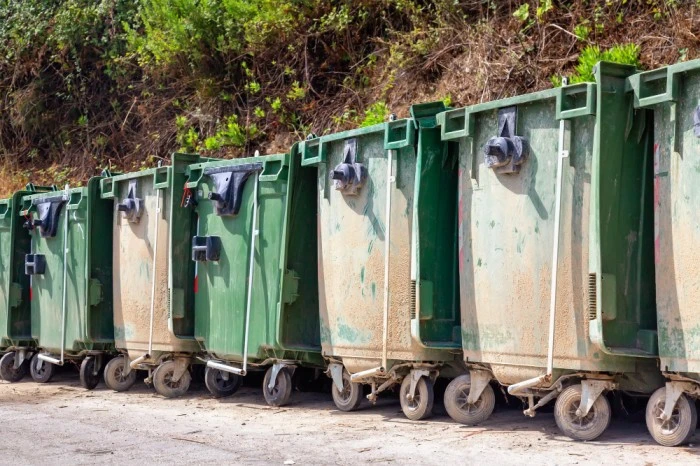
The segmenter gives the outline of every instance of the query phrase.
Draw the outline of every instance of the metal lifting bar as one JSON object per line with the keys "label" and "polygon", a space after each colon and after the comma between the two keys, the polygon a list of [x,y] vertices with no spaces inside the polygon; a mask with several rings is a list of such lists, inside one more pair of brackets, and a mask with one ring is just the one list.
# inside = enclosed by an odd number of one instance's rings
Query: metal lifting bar
{"label": "metal lifting bar", "polygon": [[553,359],[555,336],[557,285],[557,280],[559,264],[559,252],[561,221],[561,205],[563,174],[563,163],[564,159],[569,157],[569,152],[565,147],[565,135],[567,127],[566,119],[560,120],[558,144],[557,171],[555,199],[555,210],[552,267],[551,289],[550,296],[550,310],[548,334],[548,346],[546,374],[509,386],[507,391],[512,395],[518,395],[522,392],[530,388],[549,381],[553,373]]}
{"label": "metal lifting bar", "polygon": [[351,381],[356,381],[365,378],[380,374],[384,374],[388,364],[388,328],[389,306],[390,301],[389,297],[390,289],[389,285],[390,263],[391,220],[392,185],[395,181],[395,177],[393,174],[393,166],[394,150],[388,150],[387,169],[387,178],[385,224],[385,247],[384,270],[384,283],[383,287],[384,291],[383,324],[382,347],[382,362],[380,367],[375,368],[355,373],[351,375]]}
{"label": "metal lifting bar", "polygon": [[150,357],[152,352],[153,338],[154,322],[155,304],[157,277],[157,267],[159,235],[159,230],[161,207],[161,190],[157,188],[156,197],[155,222],[155,237],[153,251],[152,278],[152,288],[151,293],[150,314],[149,338],[148,351],[148,357]]}
{"label": "metal lifting bar", "polygon": [[64,199],[66,200],[65,212],[64,231],[63,271],[63,282],[62,305],[62,320],[60,365],[64,365],[65,330],[66,328],[67,291],[67,277],[68,269],[67,271],[68,251],[68,227],[69,217],[68,206],[70,198],[69,185],[65,185]]}
{"label": "metal lifting bar", "polygon": [[259,172],[256,172],[255,178],[253,198],[254,203],[253,208],[253,214],[251,232],[251,249],[249,263],[249,269],[247,289],[247,299],[246,308],[245,327],[243,357],[243,368],[241,374],[246,376],[247,368],[247,360],[250,320],[250,314],[252,302],[253,281],[254,277],[255,253],[257,238],[259,234],[258,225],[258,194]]}

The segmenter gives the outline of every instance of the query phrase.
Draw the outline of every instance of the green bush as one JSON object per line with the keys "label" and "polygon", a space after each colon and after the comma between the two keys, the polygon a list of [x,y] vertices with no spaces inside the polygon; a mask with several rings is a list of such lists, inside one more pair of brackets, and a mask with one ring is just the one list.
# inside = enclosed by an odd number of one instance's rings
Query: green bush
{"label": "green bush", "polygon": [[[606,50],[602,50],[597,46],[588,46],[583,49],[578,58],[578,63],[575,68],[575,73],[569,77],[569,84],[574,84],[584,82],[595,82],[594,68],[597,63],[601,61],[605,61],[614,63],[632,65],[636,67],[640,67],[640,59],[639,61],[640,48],[637,44],[631,44],[616,45]],[[562,82],[561,77],[554,76],[550,78],[555,87],[561,86]]]}

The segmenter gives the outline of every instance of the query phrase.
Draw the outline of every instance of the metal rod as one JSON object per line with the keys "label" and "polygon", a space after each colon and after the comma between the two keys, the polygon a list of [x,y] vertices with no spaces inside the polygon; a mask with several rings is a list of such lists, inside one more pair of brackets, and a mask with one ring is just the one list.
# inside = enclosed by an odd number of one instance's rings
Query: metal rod
{"label": "metal rod", "polygon": [[45,354],[39,354],[37,356],[40,360],[51,363],[52,364],[62,366],[63,364],[63,357],[62,355],[60,360],[55,358],[53,358]]}
{"label": "metal rod", "polygon": [[153,336],[154,320],[157,277],[157,269],[159,234],[160,215],[161,209],[160,203],[161,199],[161,190],[157,188],[156,193],[155,227],[155,237],[153,251],[152,278],[151,303],[150,304],[150,322],[149,333],[148,356],[150,356],[152,352]]}
{"label": "metal rod", "polygon": [[256,171],[253,197],[253,214],[251,232],[251,247],[249,263],[249,269],[247,289],[247,299],[246,308],[245,327],[243,357],[243,367],[242,371],[244,375],[247,370],[247,360],[249,333],[250,315],[252,300],[252,291],[254,274],[255,256],[256,241],[259,233],[258,228],[258,191],[259,173]]}
{"label": "metal rod", "polygon": [[69,185],[65,185],[64,198],[66,201],[65,212],[64,231],[63,272],[62,315],[61,345],[60,364],[63,365],[64,361],[65,333],[66,323],[67,295],[67,276],[68,244],[68,229],[69,213],[68,209],[70,197],[69,189]]}
{"label": "metal rod", "polygon": [[359,372],[356,373],[351,375],[351,381],[355,382],[354,381],[358,380],[383,373],[385,369],[384,367],[378,367],[376,368],[375,368]]}
{"label": "metal rod", "polygon": [[145,354],[134,360],[129,363],[129,366],[133,369],[138,369],[138,366],[149,357],[149,354]]}
{"label": "metal rod", "polygon": [[221,371],[235,374],[245,376],[246,372],[245,368],[243,369],[238,368],[221,363],[210,360],[206,363],[207,366]]}
{"label": "metal rod", "polygon": [[555,198],[555,210],[552,267],[549,322],[548,335],[548,347],[546,371],[545,375],[531,379],[509,386],[508,391],[512,396],[548,380],[552,376],[553,370],[553,359],[555,336],[556,308],[559,246],[560,229],[561,205],[563,174],[563,160],[569,156],[568,150],[565,147],[566,120],[560,120],[557,161],[557,170]]}
{"label": "metal rod", "polygon": [[388,327],[389,305],[390,301],[389,297],[390,289],[389,283],[390,269],[391,214],[392,189],[392,185],[395,181],[393,174],[393,164],[394,150],[388,150],[387,171],[386,203],[385,222],[385,247],[384,270],[384,298],[383,321],[383,331],[382,368],[387,368],[388,342]]}
{"label": "metal rod", "polygon": [[547,375],[551,376],[553,369],[553,358],[555,334],[556,306],[557,290],[557,282],[559,263],[558,257],[559,253],[561,222],[561,205],[563,174],[563,160],[568,157],[568,151],[564,147],[565,141],[566,121],[562,119],[560,122],[558,147],[556,191],[555,206],[555,228],[553,242],[552,275],[551,282],[550,307],[549,332],[547,363]]}

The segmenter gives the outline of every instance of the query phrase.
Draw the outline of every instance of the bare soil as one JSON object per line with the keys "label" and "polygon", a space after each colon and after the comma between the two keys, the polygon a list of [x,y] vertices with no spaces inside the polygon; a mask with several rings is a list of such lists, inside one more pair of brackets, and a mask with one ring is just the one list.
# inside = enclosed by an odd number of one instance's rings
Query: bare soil
{"label": "bare soil", "polygon": [[291,405],[281,408],[266,406],[256,378],[230,398],[218,400],[211,397],[201,383],[194,384],[186,398],[172,400],[164,399],[140,382],[128,393],[114,393],[100,384],[94,392],[83,389],[74,371],[62,371],[51,384],[39,385],[28,379],[15,385],[0,381],[0,417],[4,425],[0,439],[0,464],[117,464],[185,463],[284,464],[339,464],[362,463],[393,464],[592,464],[698,464],[700,435],[696,434],[690,446],[668,449],[656,445],[649,436],[641,417],[614,418],[609,430],[597,441],[586,443],[574,442],[558,433],[551,411],[542,411],[534,420],[523,417],[519,406],[499,404],[491,419],[478,427],[468,427],[456,424],[445,415],[443,407],[436,404],[437,415],[425,422],[411,422],[402,415],[397,398],[385,395],[374,408],[367,403],[356,413],[342,413],[336,409],[329,394],[324,392],[294,392]]}

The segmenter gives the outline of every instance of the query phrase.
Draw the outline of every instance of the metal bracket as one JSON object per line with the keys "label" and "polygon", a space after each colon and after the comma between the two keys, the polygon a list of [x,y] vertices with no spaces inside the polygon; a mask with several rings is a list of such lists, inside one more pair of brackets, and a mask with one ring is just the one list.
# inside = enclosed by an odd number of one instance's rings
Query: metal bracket
{"label": "metal bracket", "polygon": [[138,223],[142,213],[142,199],[135,197],[138,189],[138,180],[132,180],[129,182],[127,196],[121,201],[123,202],[117,204],[117,210],[123,214],[121,215],[131,223]]}
{"label": "metal bracket", "polygon": [[407,394],[407,398],[409,401],[413,401],[417,384],[421,377],[425,377],[430,378],[430,371],[418,369],[419,370],[412,370],[409,375],[410,379],[410,384],[409,393]]}
{"label": "metal bracket", "polygon": [[[274,365],[273,363],[271,375],[268,385],[268,390],[273,390],[276,384],[277,378],[279,373],[283,368],[287,366],[287,364],[283,363],[275,363]],[[342,383],[342,378],[341,380],[341,385]]]}
{"label": "metal bracket", "polygon": [[363,186],[368,176],[367,168],[362,164],[357,161],[357,138],[352,138],[345,140],[343,156],[343,162],[337,165],[330,173],[330,179],[333,180],[335,189],[350,195],[357,195],[359,191]]}
{"label": "metal bracket", "polygon": [[102,354],[98,354],[94,356],[91,356],[95,358],[95,363],[93,366],[93,372],[92,370],[93,375],[98,375],[100,371],[102,364],[103,360],[103,356]]}
{"label": "metal bracket", "polygon": [[172,381],[177,383],[187,370],[189,364],[189,360],[184,358],[177,358],[172,361],[175,363],[175,368],[173,374]]}
{"label": "metal bracket", "polygon": [[529,147],[527,139],[516,135],[517,117],[517,107],[513,106],[511,107],[503,108],[498,111],[498,131],[497,136],[490,138],[483,148],[485,164],[489,168],[495,169],[497,173],[510,174],[516,174],[520,172],[520,166],[525,162],[529,155]]}
{"label": "metal bracket", "polygon": [[19,349],[15,351],[14,365],[14,369],[19,369],[19,368],[25,360],[26,358],[26,349]]}
{"label": "metal bracket", "polygon": [[576,416],[583,417],[587,416],[594,403],[604,391],[616,389],[616,385],[613,382],[600,380],[582,380],[581,383],[582,387],[581,400],[579,407],[576,412]]}
{"label": "metal bracket", "polygon": [[665,386],[666,390],[665,395],[666,395],[664,409],[662,416],[662,420],[667,421],[671,418],[674,409],[680,396],[685,393],[690,393],[694,392],[696,388],[695,385],[689,382],[667,381]]}
{"label": "metal bracket", "polygon": [[343,375],[343,366],[340,364],[330,364],[329,369],[332,380],[338,390],[342,392],[344,388],[342,373]]}
{"label": "metal bracket", "polygon": [[125,377],[129,375],[132,370],[130,363],[130,361],[127,355],[124,355],[123,357],[125,362],[123,370],[123,376]]}
{"label": "metal bracket", "polygon": [[470,377],[470,387],[469,394],[467,398],[467,404],[475,404],[479,399],[484,390],[489,383],[492,377],[490,373],[486,371],[474,370],[469,371]]}

